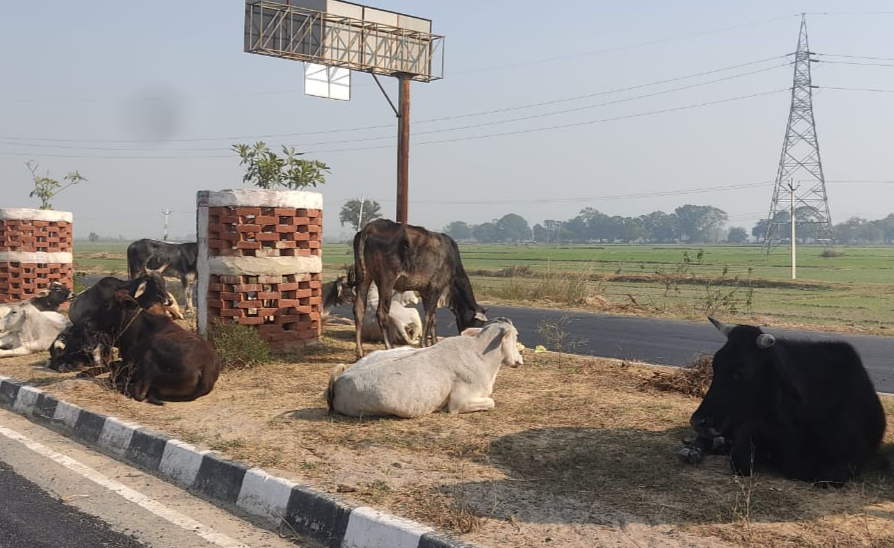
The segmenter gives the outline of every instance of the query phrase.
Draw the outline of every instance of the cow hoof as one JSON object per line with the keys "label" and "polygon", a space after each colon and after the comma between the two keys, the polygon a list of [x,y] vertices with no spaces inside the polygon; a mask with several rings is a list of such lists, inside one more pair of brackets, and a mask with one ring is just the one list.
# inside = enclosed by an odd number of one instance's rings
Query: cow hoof
{"label": "cow hoof", "polygon": [[681,449],[677,452],[677,457],[683,462],[687,464],[699,464],[703,458],[703,451],[697,447],[688,446]]}

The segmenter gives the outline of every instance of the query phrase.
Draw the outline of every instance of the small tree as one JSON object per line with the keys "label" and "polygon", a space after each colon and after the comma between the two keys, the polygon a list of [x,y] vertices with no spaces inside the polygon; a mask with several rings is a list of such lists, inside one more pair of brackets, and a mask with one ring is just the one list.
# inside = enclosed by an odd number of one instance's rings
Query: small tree
{"label": "small tree", "polygon": [[358,231],[375,219],[381,218],[380,208],[380,204],[373,200],[364,199],[362,203],[362,221],[360,216],[361,210],[361,200],[353,199],[347,201],[342,207],[340,214],[341,227],[347,224],[354,227],[355,231]]}
{"label": "small tree", "polygon": [[253,145],[239,144],[233,145],[233,149],[241,158],[240,165],[247,165],[246,172],[243,178],[243,183],[250,183],[259,188],[266,189],[274,189],[278,186],[293,190],[300,190],[307,187],[325,183],[325,174],[329,172],[329,167],[324,163],[318,160],[306,160],[297,158],[303,154],[295,151],[293,147],[282,146],[282,157],[271,151],[264,142],[260,141]]}
{"label": "small tree", "polygon": [[100,237],[97,233],[93,232],[90,232],[88,238],[91,243],[95,243],[99,241]]}
{"label": "small tree", "polygon": [[29,195],[29,197],[37,197],[41,203],[40,209],[45,210],[52,210],[51,199],[69,187],[87,179],[80,175],[78,171],[69,172],[62,180],[68,181],[68,184],[62,185],[56,180],[49,177],[49,172],[47,172],[47,176],[43,177],[36,175],[40,165],[32,161],[27,161],[26,165],[29,169],[31,173],[35,189]]}

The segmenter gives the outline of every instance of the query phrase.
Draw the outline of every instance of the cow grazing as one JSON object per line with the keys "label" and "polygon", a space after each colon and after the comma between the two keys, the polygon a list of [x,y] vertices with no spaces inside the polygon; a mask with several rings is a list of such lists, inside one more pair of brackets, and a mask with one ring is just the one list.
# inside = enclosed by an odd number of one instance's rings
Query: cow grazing
{"label": "cow grazing", "polygon": [[859,356],[852,346],[844,342],[822,342],[779,340],[755,326],[732,325],[708,318],[727,338],[727,343],[713,355],[713,380],[701,404],[691,417],[691,425],[700,437],[679,452],[683,460],[698,462],[704,450],[728,452],[734,472],[744,475],[761,466],[773,467],[789,478],[832,485],[841,485],[856,474],[860,468],[878,449],[884,434],[886,422],[884,410]]}
{"label": "cow grazing", "polygon": [[18,356],[46,350],[59,334],[71,324],[63,315],[53,311],[42,311],[28,301],[10,307],[7,312],[0,320],[0,357]]}
{"label": "cow grazing", "polygon": [[[413,291],[399,292],[395,291],[392,296],[392,302],[388,316],[388,322],[389,338],[392,343],[403,345],[417,344],[421,342],[422,334],[422,324],[420,316],[415,306],[420,301]],[[384,338],[376,316],[379,299],[378,292],[375,284],[371,284],[368,295],[366,310],[364,317],[361,333],[362,340],[368,342],[383,342]]]}
{"label": "cow grazing", "polygon": [[138,401],[146,401],[160,405],[164,401],[191,401],[210,393],[220,373],[221,361],[211,344],[198,335],[177,325],[169,316],[145,313],[139,302],[124,290],[120,290],[88,321],[98,332],[108,336],[119,350],[121,359],[110,364],[111,376],[120,391]]}
{"label": "cow grazing", "polygon": [[445,407],[449,413],[463,413],[493,409],[495,404],[491,397],[496,377],[501,365],[517,366],[524,363],[517,346],[517,330],[508,319],[500,318],[481,328],[469,328],[460,336],[447,338],[432,346],[423,348],[404,347],[373,352],[346,370],[342,364],[333,370],[325,395],[331,411],[354,417],[392,415],[404,418],[419,417]]}
{"label": "cow grazing", "polygon": [[151,272],[132,280],[122,280],[112,277],[104,277],[75,298],[69,310],[69,315],[72,325],[60,334],[49,348],[51,356],[47,365],[51,369],[62,372],[76,370],[88,365],[100,365],[108,362],[111,355],[111,342],[108,337],[97,331],[90,322],[94,315],[104,308],[117,291],[123,290],[137,300],[142,308],[148,309],[161,306],[161,312],[165,312],[176,303],[166,289],[164,279],[156,273]]}
{"label": "cow grazing", "polygon": [[196,242],[176,244],[149,239],[141,239],[130,244],[127,249],[128,272],[131,279],[137,278],[141,274],[147,271],[155,271],[161,275],[178,278],[181,282],[186,301],[186,309],[191,310],[193,306],[192,299],[191,282],[197,275],[197,264],[198,250]]}
{"label": "cow grazing", "polygon": [[387,329],[393,291],[416,290],[421,295],[425,314],[423,325],[422,346],[437,343],[435,311],[441,301],[454,312],[459,332],[469,327],[479,327],[486,321],[485,310],[476,303],[470,282],[462,265],[458,248],[454,240],[447,235],[429,231],[421,227],[379,219],[370,223],[355,235],[353,243],[356,292],[354,307],[357,357],[363,357],[361,334],[366,302],[370,285],[374,282],[379,289],[380,298],[376,316],[384,336],[386,348],[393,348]]}

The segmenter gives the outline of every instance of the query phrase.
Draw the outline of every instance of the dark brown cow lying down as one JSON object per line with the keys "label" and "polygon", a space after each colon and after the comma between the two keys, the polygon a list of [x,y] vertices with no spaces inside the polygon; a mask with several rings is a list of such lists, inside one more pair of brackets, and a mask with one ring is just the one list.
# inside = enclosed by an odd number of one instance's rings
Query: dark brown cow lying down
{"label": "dark brown cow lying down", "polygon": [[120,391],[138,401],[147,401],[160,405],[164,401],[190,401],[210,393],[219,375],[221,367],[220,359],[213,347],[200,336],[177,325],[170,317],[148,313],[124,290],[119,290],[89,321],[90,329],[107,336],[116,341],[115,345],[119,349],[121,360],[110,364],[111,377]]}

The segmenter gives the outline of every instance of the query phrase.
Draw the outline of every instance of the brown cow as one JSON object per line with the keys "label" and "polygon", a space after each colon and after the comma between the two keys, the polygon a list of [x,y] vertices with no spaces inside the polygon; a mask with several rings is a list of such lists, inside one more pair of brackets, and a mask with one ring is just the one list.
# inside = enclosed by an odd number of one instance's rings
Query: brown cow
{"label": "brown cow", "polygon": [[458,247],[453,239],[445,234],[429,231],[421,227],[380,219],[370,223],[355,235],[353,243],[356,288],[354,306],[357,358],[363,357],[361,337],[363,318],[370,285],[374,282],[378,288],[380,298],[376,315],[387,349],[393,347],[388,334],[388,321],[393,291],[418,291],[422,299],[425,315],[423,326],[422,346],[437,343],[435,311],[439,303],[443,303],[454,312],[459,332],[471,327],[481,327],[486,320],[485,311],[475,300],[470,282],[461,262]]}
{"label": "brown cow", "polygon": [[91,329],[110,337],[120,352],[121,360],[110,364],[111,376],[119,390],[137,400],[161,405],[163,401],[191,401],[207,394],[211,391],[220,373],[221,361],[212,346],[200,336],[177,325],[169,316],[146,313],[135,299],[125,290],[119,290],[89,321]]}

